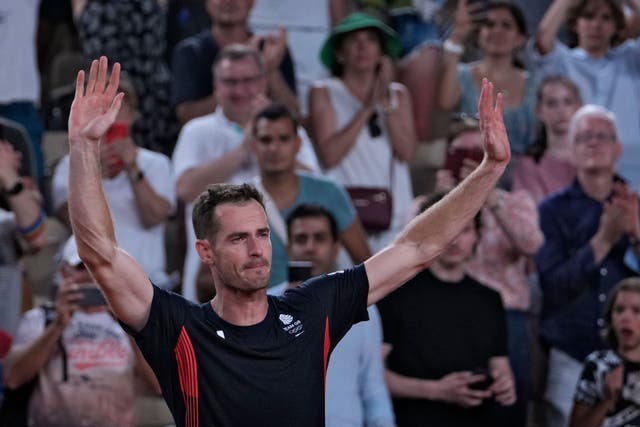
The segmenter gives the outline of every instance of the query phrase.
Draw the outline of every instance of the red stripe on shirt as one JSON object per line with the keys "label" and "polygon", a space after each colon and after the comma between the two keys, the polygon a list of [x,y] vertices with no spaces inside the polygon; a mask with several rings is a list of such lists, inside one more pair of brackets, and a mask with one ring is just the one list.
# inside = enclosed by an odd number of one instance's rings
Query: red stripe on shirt
{"label": "red stripe on shirt", "polygon": [[324,388],[326,393],[326,378],[328,363],[329,352],[331,343],[330,335],[329,330],[329,319],[330,318],[326,317],[325,326],[324,342],[323,353],[323,360]]}
{"label": "red stripe on shirt", "polygon": [[185,405],[185,423],[186,427],[198,427],[199,423],[198,416],[198,393],[197,364],[194,349],[186,329],[183,326],[177,344],[174,350],[176,355],[180,385],[182,392]]}

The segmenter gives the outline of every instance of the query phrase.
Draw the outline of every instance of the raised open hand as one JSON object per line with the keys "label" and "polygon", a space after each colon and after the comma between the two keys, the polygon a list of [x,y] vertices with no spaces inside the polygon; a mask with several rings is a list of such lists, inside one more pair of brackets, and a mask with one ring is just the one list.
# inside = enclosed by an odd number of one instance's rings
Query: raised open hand
{"label": "raised open hand", "polygon": [[98,142],[104,135],[114,122],[121,105],[124,94],[117,92],[119,82],[120,68],[119,62],[114,64],[108,84],[107,85],[108,63],[107,57],[103,56],[98,60],[94,60],[91,65],[88,82],[85,89],[85,74],[83,70],[79,71],[77,76],[75,96],[71,107],[69,121],[69,138],[71,143],[79,139]]}
{"label": "raised open hand", "polygon": [[482,87],[479,102],[479,113],[480,117],[479,124],[481,132],[481,140],[485,155],[485,160],[489,160],[506,166],[510,159],[511,155],[509,142],[505,126],[503,120],[503,98],[501,93],[498,93],[496,99],[494,107],[494,91],[493,84],[484,78],[482,82]]}

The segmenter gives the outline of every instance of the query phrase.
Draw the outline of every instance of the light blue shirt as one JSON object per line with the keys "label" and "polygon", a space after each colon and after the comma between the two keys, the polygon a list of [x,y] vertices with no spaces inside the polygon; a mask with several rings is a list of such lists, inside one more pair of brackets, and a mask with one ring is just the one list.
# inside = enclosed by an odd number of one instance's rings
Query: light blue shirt
{"label": "light blue shirt", "polygon": [[[384,370],[382,358],[382,328],[379,313],[376,307],[373,305],[368,307],[369,321],[355,324],[336,346],[331,356],[327,372],[326,383],[325,426],[330,427],[392,427],[396,425],[391,400],[384,378]],[[288,283],[284,282],[267,290],[270,295],[281,295],[286,291]]]}
{"label": "light blue shirt", "polygon": [[[336,221],[340,233],[351,225],[356,217],[355,210],[348,195],[342,186],[329,178],[309,175],[298,171],[299,181],[299,194],[290,208],[279,211],[284,222],[292,211],[297,207],[303,204],[315,204],[323,207],[331,213]],[[276,233],[271,232],[272,254],[272,271],[270,287],[288,280],[287,269],[288,258],[285,246]]]}
{"label": "light blue shirt", "polygon": [[616,115],[618,135],[623,147],[623,154],[618,162],[619,174],[628,181],[635,191],[640,191],[640,39],[630,40],[610,50],[601,58],[594,58],[581,48],[570,49],[559,41],[555,41],[553,51],[541,56],[535,47],[535,42],[532,38],[527,45],[528,60],[538,82],[548,75],[560,74],[569,77],[578,87],[584,102],[604,106]]}

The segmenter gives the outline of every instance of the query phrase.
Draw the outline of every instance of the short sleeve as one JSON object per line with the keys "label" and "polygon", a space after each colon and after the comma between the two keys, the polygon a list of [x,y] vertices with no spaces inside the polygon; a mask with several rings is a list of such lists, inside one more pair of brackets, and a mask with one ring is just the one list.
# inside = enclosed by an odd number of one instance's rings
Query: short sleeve
{"label": "short sleeve", "polygon": [[551,51],[544,55],[540,53],[535,45],[535,38],[531,38],[527,43],[526,48],[526,59],[530,70],[532,70],[537,82],[540,82],[544,77],[555,74],[568,75],[566,59],[571,53],[569,48],[558,40],[555,40]]}
{"label": "short sleeve", "polygon": [[595,361],[588,359],[584,366],[575,391],[574,401],[584,404],[588,406],[593,406],[599,402],[600,398],[600,394],[598,390],[599,376],[602,372]]}
{"label": "short sleeve", "polygon": [[329,326],[331,347],[332,350],[338,342],[343,337],[353,324],[369,319],[367,309],[367,301],[369,288],[368,277],[363,263],[354,268],[336,272],[314,278],[297,288],[285,293],[285,298],[296,298],[297,293],[301,295],[300,301],[305,300],[310,301],[316,306],[309,309],[315,311],[320,310],[320,315],[324,317]]}
{"label": "short sleeve", "polygon": [[193,120],[184,125],[180,133],[178,139],[172,158],[173,168],[176,180],[179,180],[183,173],[192,168],[203,164],[203,156],[205,153],[200,150],[200,136],[199,125],[200,121],[209,116],[205,116]]}
{"label": "short sleeve", "polygon": [[172,209],[175,209],[176,204],[175,181],[170,161],[164,154],[141,151],[141,154],[144,153],[144,157],[140,159],[140,168],[148,178],[149,183],[155,192],[169,203]]}
{"label": "short sleeve", "polygon": [[31,343],[44,333],[46,320],[45,319],[45,312],[40,308],[35,308],[26,312],[21,319],[19,323],[16,331],[13,337],[13,348],[23,347]]}

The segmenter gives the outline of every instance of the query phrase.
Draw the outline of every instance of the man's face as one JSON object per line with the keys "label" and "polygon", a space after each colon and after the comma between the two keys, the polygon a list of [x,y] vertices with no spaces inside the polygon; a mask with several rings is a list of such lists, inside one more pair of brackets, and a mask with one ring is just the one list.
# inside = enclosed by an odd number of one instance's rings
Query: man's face
{"label": "man's face", "polygon": [[602,117],[587,116],[583,118],[578,122],[573,140],[573,146],[575,166],[578,171],[588,172],[609,171],[614,174],[616,162],[620,155],[622,150],[621,146],[617,139],[615,126],[610,121]]}
{"label": "man's face", "polygon": [[252,144],[252,147],[257,159],[261,172],[265,174],[293,173],[295,169],[295,162],[297,153],[300,147],[300,139],[297,134],[292,122],[289,118],[282,118],[272,121],[262,118],[256,122],[256,129]]}
{"label": "man's face", "polygon": [[254,4],[254,0],[208,0],[206,5],[207,11],[212,19],[216,24],[221,26],[242,25],[246,26],[250,12]]}
{"label": "man's face", "polygon": [[438,258],[438,262],[449,268],[457,267],[461,264],[465,263],[472,255],[478,236],[473,220],[467,224],[463,230],[458,236]]}
{"label": "man's face", "polygon": [[251,117],[254,112],[254,104],[259,95],[264,95],[266,92],[266,77],[261,71],[257,63],[250,57],[237,60],[224,59],[216,66],[214,79],[215,87],[215,96],[218,103],[223,109],[226,116],[230,119],[234,121],[243,123]]}
{"label": "man's face", "polygon": [[219,228],[211,244],[211,249],[216,285],[243,291],[253,291],[266,288],[270,278],[272,257],[268,223],[264,210],[258,202],[253,200],[243,204],[234,204],[228,203],[217,206],[213,214],[217,216]]}
{"label": "man's face", "polygon": [[309,216],[295,219],[291,224],[289,231],[290,237],[288,251],[289,258],[294,261],[308,261],[312,262],[312,275],[315,276],[333,271],[340,244],[332,238],[331,230],[329,220],[324,216]]}

